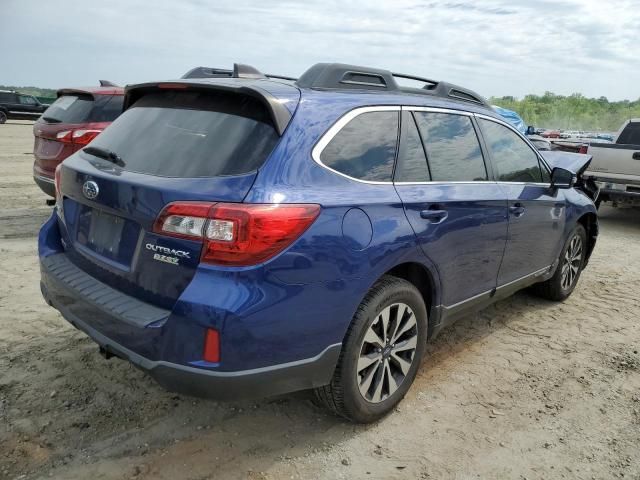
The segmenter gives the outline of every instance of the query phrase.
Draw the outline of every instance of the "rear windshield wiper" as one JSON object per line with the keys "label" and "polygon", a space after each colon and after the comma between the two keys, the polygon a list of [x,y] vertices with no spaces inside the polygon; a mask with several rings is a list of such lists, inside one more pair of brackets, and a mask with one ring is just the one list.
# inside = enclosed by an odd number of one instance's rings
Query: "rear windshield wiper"
{"label": "rear windshield wiper", "polygon": [[63,121],[61,120],[56,118],[45,116],[43,116],[42,119],[49,123],[60,123]]}
{"label": "rear windshield wiper", "polygon": [[126,164],[122,159],[122,158],[112,151],[104,148],[93,146],[88,146],[83,149],[83,151],[91,155],[110,161],[115,164],[122,167]]}

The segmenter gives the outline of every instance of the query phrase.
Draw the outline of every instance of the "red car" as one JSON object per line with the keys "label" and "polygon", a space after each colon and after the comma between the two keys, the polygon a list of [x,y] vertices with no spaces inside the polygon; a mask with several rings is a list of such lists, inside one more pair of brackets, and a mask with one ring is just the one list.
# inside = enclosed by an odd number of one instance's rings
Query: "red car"
{"label": "red car", "polygon": [[124,89],[106,81],[101,81],[101,87],[73,88],[60,89],[57,93],[57,98],[34,124],[34,154],[35,158],[33,170],[34,180],[44,193],[55,197],[54,174],[56,168],[63,160],[89,143],[122,112]]}

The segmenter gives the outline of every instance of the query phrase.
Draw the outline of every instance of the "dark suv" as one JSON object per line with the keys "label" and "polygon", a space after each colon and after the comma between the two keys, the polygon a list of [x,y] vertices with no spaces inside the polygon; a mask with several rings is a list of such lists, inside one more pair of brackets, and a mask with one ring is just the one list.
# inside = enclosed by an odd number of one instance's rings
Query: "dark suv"
{"label": "dark suv", "polygon": [[67,157],[87,145],[122,112],[124,89],[103,80],[100,87],[70,88],[61,89],[57,93],[58,98],[44,113],[33,126],[34,140],[34,161],[33,174],[35,182],[43,192],[53,197],[55,196],[54,177],[55,168]]}
{"label": "dark suv", "polygon": [[12,119],[19,120],[36,120],[49,106],[41,103],[38,99],[31,95],[21,94],[14,91],[0,90],[0,124],[4,124],[8,120]]}
{"label": "dark suv", "polygon": [[[294,83],[238,66],[231,72],[212,71],[211,77],[148,83],[127,87],[123,114],[90,145],[66,159],[56,171],[57,207],[39,233],[42,294],[65,318],[96,341],[106,356],[118,356],[144,369],[170,390],[224,398],[315,389],[318,398],[339,414],[359,422],[373,421],[391,410],[404,397],[422,363],[427,341],[455,320],[531,285],[547,299],[562,301],[572,293],[594,247],[598,230],[595,205],[580,176],[591,157],[577,154],[538,151],[478,95],[462,87],[370,68],[336,64],[316,64]],[[423,89],[401,86],[406,79],[423,82]]]}

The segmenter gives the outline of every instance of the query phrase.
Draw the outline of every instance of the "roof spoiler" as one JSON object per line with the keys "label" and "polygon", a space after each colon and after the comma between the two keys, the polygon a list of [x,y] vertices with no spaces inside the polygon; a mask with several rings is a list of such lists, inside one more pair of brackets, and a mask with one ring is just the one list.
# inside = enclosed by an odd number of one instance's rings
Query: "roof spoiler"
{"label": "roof spoiler", "polygon": [[272,74],[264,74],[254,67],[246,64],[234,63],[232,70],[222,68],[210,67],[196,67],[190,70],[181,77],[183,79],[206,78],[234,78],[257,79],[271,78],[292,81],[296,81],[296,78],[282,75]]}
{"label": "roof spoiler", "polygon": [[[471,90],[448,83],[408,74],[396,73],[387,70],[336,63],[318,63],[310,68],[296,81],[296,85],[302,88],[331,89],[351,89],[399,92],[430,95],[469,102],[491,108],[489,103],[481,96]],[[405,79],[424,84],[421,88],[400,86],[395,79]]]}
{"label": "roof spoiler", "polygon": [[257,86],[250,84],[244,85],[240,83],[236,84],[232,83],[222,83],[166,81],[167,82],[152,82],[126,86],[123,111],[127,109],[132,105],[140,98],[146,94],[164,91],[168,89],[180,89],[213,91],[226,92],[250,96],[261,102],[267,109],[277,133],[281,136],[292,118],[290,111],[273,95],[267,91]]}

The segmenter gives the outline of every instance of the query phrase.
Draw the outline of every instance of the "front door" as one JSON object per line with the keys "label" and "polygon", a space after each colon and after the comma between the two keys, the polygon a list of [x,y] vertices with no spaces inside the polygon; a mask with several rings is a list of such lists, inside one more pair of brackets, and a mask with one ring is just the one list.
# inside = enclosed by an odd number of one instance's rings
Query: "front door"
{"label": "front door", "polygon": [[556,261],[563,244],[566,219],[565,199],[563,190],[550,188],[550,175],[546,166],[535,152],[520,135],[507,126],[489,119],[481,118],[478,121],[491,158],[495,175],[501,189],[505,192],[509,205],[509,229],[507,245],[498,278],[498,286],[504,285],[526,277],[550,266]]}

